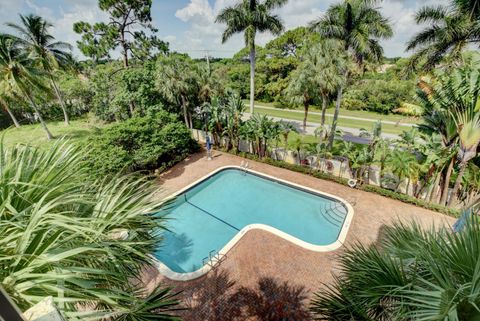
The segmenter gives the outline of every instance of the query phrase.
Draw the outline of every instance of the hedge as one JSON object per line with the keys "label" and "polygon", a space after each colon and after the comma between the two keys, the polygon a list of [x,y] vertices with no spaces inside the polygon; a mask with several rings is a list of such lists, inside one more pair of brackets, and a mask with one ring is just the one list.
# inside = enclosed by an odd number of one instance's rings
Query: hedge
{"label": "hedge", "polygon": [[172,166],[194,152],[198,150],[198,144],[191,136],[190,130],[174,115],[162,111],[150,116],[132,118],[123,122],[113,124],[104,128],[89,138],[87,143],[90,150],[86,156],[87,164],[93,173],[102,176],[121,172],[125,173],[143,171],[163,170]]}
{"label": "hedge", "polygon": [[[430,210],[435,211],[454,217],[459,217],[460,213],[458,210],[439,205],[440,204],[433,204],[417,198],[390,190],[377,186],[365,184],[358,187],[359,190],[374,193],[406,203],[411,204]],[[317,178],[335,182],[348,187],[348,179],[342,178],[301,165],[296,164],[292,164],[267,157],[262,159],[252,154],[242,152],[234,155],[277,167],[286,169],[308,175]]]}

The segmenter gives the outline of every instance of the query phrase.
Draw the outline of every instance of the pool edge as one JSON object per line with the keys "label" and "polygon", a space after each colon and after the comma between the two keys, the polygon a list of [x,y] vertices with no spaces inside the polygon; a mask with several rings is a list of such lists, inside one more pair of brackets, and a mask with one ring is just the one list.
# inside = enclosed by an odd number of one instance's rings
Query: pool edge
{"label": "pool edge", "polygon": [[[221,167],[206,175],[167,197],[166,201],[170,200],[187,191],[220,172],[229,169],[235,169],[248,172],[258,176],[277,181],[301,190],[310,192],[318,195],[324,197],[339,201],[346,207],[347,213],[341,229],[336,241],[327,245],[314,245],[297,238],[287,233],[268,225],[262,224],[249,224],[240,230],[218,253],[220,257],[225,256],[240,240],[248,231],[256,229],[267,231],[305,249],[317,252],[328,252],[336,250],[342,246],[346,238],[353,218],[354,210],[350,203],[340,197],[311,188],[307,187],[285,180],[263,173],[233,165]],[[196,279],[208,273],[213,267],[208,264],[193,272],[183,273],[174,272],[163,263],[155,257],[151,256],[154,260],[154,264],[161,274],[170,279],[176,281],[186,281]],[[215,264],[215,259],[212,263]]]}

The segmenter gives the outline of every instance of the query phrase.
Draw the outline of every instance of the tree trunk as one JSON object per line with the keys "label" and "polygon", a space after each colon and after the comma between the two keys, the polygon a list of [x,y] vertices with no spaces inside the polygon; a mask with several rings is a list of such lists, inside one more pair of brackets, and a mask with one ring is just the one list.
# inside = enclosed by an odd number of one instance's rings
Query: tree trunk
{"label": "tree trunk", "polygon": [[449,186],[452,170],[453,172],[454,161],[455,163],[455,159],[453,156],[450,161],[449,165],[445,174],[443,184],[443,188],[439,204],[441,205],[445,205],[447,201],[448,195]]}
{"label": "tree trunk", "polygon": [[8,113],[14,124],[16,128],[20,128],[21,127],[20,124],[13,113],[12,112],[6,103],[0,100],[0,101],[4,107],[5,111]]}
{"label": "tree trunk", "polygon": [[189,122],[187,112],[187,103],[185,98],[184,95],[181,95],[182,104],[184,119],[185,123],[187,127],[188,129],[189,127]]}
{"label": "tree trunk", "polygon": [[304,94],[304,113],[303,126],[305,131],[306,129],[307,122],[308,116],[309,107],[308,96],[307,98]]}
{"label": "tree trunk", "polygon": [[[120,41],[122,48],[123,64],[125,69],[127,69],[129,66],[128,51],[128,47],[127,43],[125,39],[124,31],[122,31],[121,34],[121,41]],[[129,104],[129,109],[130,117],[133,117],[134,115],[135,105],[133,101],[130,101]]]}
{"label": "tree trunk", "polygon": [[384,187],[382,186],[383,182],[385,166],[385,162],[386,162],[384,157],[382,157],[380,161],[380,183],[379,181],[380,187]]}
{"label": "tree trunk", "polygon": [[122,35],[122,40],[121,42],[122,46],[123,64],[125,68],[128,68],[129,66],[128,54],[128,50],[126,42],[125,42],[123,34]]}
{"label": "tree trunk", "polygon": [[438,173],[432,185],[432,189],[428,200],[430,203],[433,202],[433,198],[435,195],[436,193],[438,196],[438,191],[436,191],[436,188],[440,180],[442,174]]}
{"label": "tree trunk", "polygon": [[134,105],[133,101],[130,101],[129,104],[129,109],[130,117],[133,117],[134,113]]}
{"label": "tree trunk", "polygon": [[335,109],[334,116],[331,129],[331,133],[329,138],[328,149],[331,150],[333,146],[335,135],[337,124],[339,113],[340,106],[342,98],[343,92],[343,86],[342,86],[338,89],[337,96],[337,97]]}
{"label": "tree trunk", "polygon": [[37,115],[41,124],[42,127],[45,131],[47,135],[47,139],[51,141],[54,137],[50,132],[39,111],[34,101],[31,96],[27,93],[25,94],[32,105],[32,107]]}
{"label": "tree trunk", "polygon": [[448,202],[447,206],[452,206],[455,199],[456,201],[457,197],[457,195],[465,170],[467,166],[467,162],[463,162],[463,160],[460,164],[460,169],[453,188],[450,198]]}
{"label": "tree trunk", "polygon": [[52,76],[50,74],[50,79],[56,95],[59,102],[64,115],[64,119],[65,125],[69,125],[69,117],[66,108],[65,103],[59,89]]}
{"label": "tree trunk", "polygon": [[398,183],[396,185],[395,191],[398,192],[400,186],[403,181],[403,180],[404,179],[399,177],[398,179]]}
{"label": "tree trunk", "polygon": [[254,113],[255,83],[255,43],[253,38],[249,41],[251,42],[250,47],[250,113],[252,114]]}
{"label": "tree trunk", "polygon": [[324,126],[325,124],[325,116],[328,103],[326,96],[322,96],[322,104],[321,125]]}

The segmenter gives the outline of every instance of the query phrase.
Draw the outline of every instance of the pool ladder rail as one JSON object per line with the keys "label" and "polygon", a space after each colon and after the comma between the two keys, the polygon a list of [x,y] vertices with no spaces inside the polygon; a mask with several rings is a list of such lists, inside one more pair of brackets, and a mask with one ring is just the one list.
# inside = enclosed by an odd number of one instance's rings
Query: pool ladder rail
{"label": "pool ladder rail", "polygon": [[245,176],[248,171],[249,167],[249,163],[246,161],[242,161],[240,166],[244,172]]}
{"label": "pool ladder rail", "polygon": [[226,256],[227,255],[218,253],[216,250],[211,250],[208,257],[203,258],[202,262],[203,266],[207,266],[206,265],[210,266],[211,269],[215,269],[216,268],[226,259]]}

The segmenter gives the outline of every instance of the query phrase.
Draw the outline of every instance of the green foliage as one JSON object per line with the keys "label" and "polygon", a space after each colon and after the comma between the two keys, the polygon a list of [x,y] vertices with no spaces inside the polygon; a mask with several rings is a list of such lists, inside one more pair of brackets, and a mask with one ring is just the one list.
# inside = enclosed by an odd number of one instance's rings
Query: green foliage
{"label": "green foliage", "polygon": [[186,55],[175,54],[167,57],[162,57],[157,60],[155,78],[156,88],[166,100],[173,105],[181,107],[186,126],[191,126],[191,116],[193,105],[197,96],[199,89],[196,75],[194,71],[193,61]]}
{"label": "green foliage", "polygon": [[446,207],[442,205],[430,203],[423,200],[408,195],[372,185],[362,185],[360,188],[365,191],[374,193],[400,201],[406,203],[411,204],[428,209],[449,215],[455,217],[459,216],[458,210]]}
{"label": "green foliage", "polygon": [[409,116],[413,116],[417,117],[421,116],[424,112],[423,108],[421,106],[413,104],[402,102],[399,107],[392,110],[395,113],[397,113]]}
{"label": "green foliage", "polygon": [[10,35],[0,34],[0,95],[12,99],[29,101],[31,107],[34,111],[47,135],[48,140],[54,138],[48,129],[40,112],[35,101],[37,94],[40,92],[46,95],[51,93],[45,82],[46,75],[45,70],[39,67],[39,62],[36,58],[31,56],[24,48],[21,41],[17,38]]}
{"label": "green foliage", "polygon": [[410,67],[420,69],[431,70],[440,63],[456,65],[462,60],[462,51],[466,49],[470,45],[475,46],[479,41],[480,30],[478,22],[480,18],[480,12],[477,0],[449,0],[448,4],[436,6],[426,6],[421,8],[416,14],[416,20],[417,24],[421,24],[428,23],[425,28],[411,38],[407,45],[407,50],[415,50],[414,54],[411,58]]}
{"label": "green foliage", "polygon": [[23,312],[46,297],[52,296],[56,305],[68,320],[103,320],[107,319],[142,320],[154,311],[158,312],[157,319],[170,320],[166,315],[178,304],[169,289],[158,289],[154,293],[156,300],[144,300],[146,294],[136,286],[141,271],[146,264],[153,264],[151,255],[159,246],[165,218],[157,213],[163,209],[162,201],[154,200],[150,197],[155,188],[150,182],[128,176],[120,178],[116,176],[106,180],[95,180],[84,163],[83,156],[87,151],[60,142],[45,151],[18,145],[9,149],[0,144],[0,235],[0,284]]}
{"label": "green foliage", "polygon": [[297,28],[289,30],[284,33],[278,37],[266,44],[265,49],[272,55],[279,58],[284,57],[288,57],[292,56],[298,58],[299,56],[299,51],[301,51],[307,41],[311,41],[314,37],[318,36],[307,28],[305,27],[297,27]]}
{"label": "green foliage", "polygon": [[104,58],[109,57],[109,52],[112,46],[111,42],[109,37],[103,36],[104,31],[107,29],[107,25],[103,23],[99,23],[92,25],[86,22],[76,22],[73,27],[73,30],[78,34],[82,35],[81,41],[77,41],[77,46],[82,53],[86,56],[91,58],[95,63]]}
{"label": "green foliage", "polygon": [[82,76],[82,75],[69,72],[57,72],[55,76],[58,80],[58,84],[61,91],[66,104],[69,115],[78,116],[90,111],[94,93],[90,90],[89,81]]}
{"label": "green foliage", "polygon": [[164,112],[159,112],[153,115],[132,118],[120,123],[106,127],[88,140],[92,152],[86,157],[93,172],[99,175],[112,174],[122,171],[127,172],[146,170],[164,169],[178,162],[197,149],[197,144],[191,137],[191,133],[183,124],[178,121],[177,116]]}
{"label": "green foliage", "polygon": [[147,63],[141,68],[130,68],[119,72],[118,89],[111,103],[118,110],[127,110],[130,103],[133,102],[136,114],[143,115],[153,106],[161,105],[165,103],[165,99],[160,94],[155,86],[155,63],[151,62],[152,63]]}
{"label": "green foliage", "polygon": [[405,320],[430,320],[435,321],[480,320],[480,292],[476,282],[480,277],[479,261],[480,257],[480,220],[471,212],[462,231],[454,233],[447,227],[440,228],[434,227],[426,231],[415,223],[408,225],[398,223],[385,229],[382,237],[378,244],[367,246],[357,244],[344,252],[340,258],[340,276],[335,278],[334,284],[318,292],[312,302],[312,311],[318,320]]}
{"label": "green foliage", "polygon": [[[153,27],[151,13],[152,0],[99,0],[99,8],[109,14],[109,23],[100,22],[93,25],[86,22],[76,22],[73,27],[75,32],[82,35],[82,39],[76,43],[83,54],[91,58],[96,62],[105,57],[108,57],[109,53],[120,46],[122,50],[124,67],[129,67],[129,55],[141,61],[152,56],[158,52],[163,53],[168,52],[168,44],[158,39],[155,35],[157,29]],[[152,34],[147,36],[148,33]]]}
{"label": "green foliage", "polygon": [[114,74],[115,70],[118,70],[119,66],[116,62],[115,64],[99,65],[95,67],[95,70],[90,77],[89,87],[92,93],[93,93],[91,109],[95,115],[95,116],[104,121],[111,122],[111,121],[125,119],[128,112],[124,106],[120,107],[116,105],[111,104],[118,88],[118,73]]}
{"label": "green foliage", "polygon": [[391,80],[371,79],[361,79],[348,87],[345,93],[344,99],[342,103],[342,107],[349,110],[363,110],[372,111],[384,114],[388,114],[399,107],[400,107],[403,102],[412,102],[415,94],[415,87],[413,81],[390,79]]}
{"label": "green foliage", "polygon": [[273,10],[278,8],[285,4],[288,0],[272,0],[260,1],[256,0],[254,1],[238,1],[238,3],[233,6],[222,9],[216,18],[216,22],[221,23],[226,23],[227,27],[222,36],[222,43],[226,42],[233,35],[240,32],[245,32],[246,47],[250,49],[255,47],[255,36],[257,32],[262,32],[269,31],[278,36],[282,32],[284,28],[282,23],[278,16],[272,13]]}
{"label": "green foliage", "polygon": [[365,61],[380,61],[383,56],[383,49],[378,41],[382,39],[387,39],[393,36],[393,32],[389,20],[385,18],[377,7],[375,1],[344,1],[338,4],[331,5],[324,16],[311,24],[312,28],[319,33],[321,37],[341,41],[346,51],[352,56],[351,58],[360,65]]}

